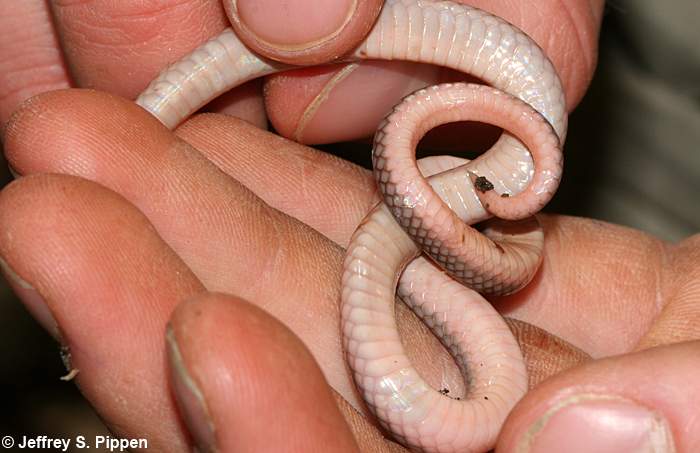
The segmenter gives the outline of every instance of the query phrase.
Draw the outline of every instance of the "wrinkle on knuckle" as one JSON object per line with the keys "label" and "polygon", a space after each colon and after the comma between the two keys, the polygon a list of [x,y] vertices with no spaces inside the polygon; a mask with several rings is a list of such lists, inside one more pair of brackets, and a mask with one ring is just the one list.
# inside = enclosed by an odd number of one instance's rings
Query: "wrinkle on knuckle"
{"label": "wrinkle on knuckle", "polygon": [[[0,57],[0,122],[7,120],[16,107],[31,96],[47,91],[68,87],[68,76],[62,62],[62,58],[51,26],[43,11],[26,11],[21,16],[12,19],[15,23],[5,27],[0,27],[0,47],[2,51]],[[31,23],[32,27],[22,27],[18,25],[24,23]]]}

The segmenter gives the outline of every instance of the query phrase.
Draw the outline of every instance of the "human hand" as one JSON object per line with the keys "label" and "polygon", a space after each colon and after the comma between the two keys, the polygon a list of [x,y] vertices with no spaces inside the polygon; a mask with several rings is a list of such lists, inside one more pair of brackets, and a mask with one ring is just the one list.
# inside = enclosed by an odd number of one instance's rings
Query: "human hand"
{"label": "human hand", "polygon": [[[142,2],[132,0],[119,2],[55,0],[51,2],[35,1],[3,2],[0,7],[0,124],[4,124],[13,110],[25,99],[42,92],[70,86],[100,89],[132,99],[165,67],[229,25],[221,0]],[[266,78],[264,91],[259,81],[247,84],[215,102],[209,109],[231,113],[262,127],[266,127],[268,117],[279,134],[306,143],[327,143],[370,136],[383,116],[406,94],[433,83],[464,78],[434,66],[400,62],[364,62],[358,65],[338,65],[302,69]],[[597,33],[602,14],[603,0],[572,2],[524,0],[519,2],[475,0],[463,2],[491,12],[519,26],[541,45],[556,67],[565,87],[569,110],[579,102],[592,76],[596,60]],[[256,0],[240,0],[237,7],[247,30],[254,30],[268,41],[285,42],[280,48],[285,48],[330,34],[334,37],[285,58],[296,63],[324,62],[355,47],[376,16],[382,0],[366,0],[325,2],[324,7],[313,1],[286,4]],[[241,33],[246,44],[261,51],[261,43],[248,33]],[[346,23],[340,33],[333,33],[333,24]],[[282,50],[267,49],[267,55],[281,56]],[[354,12],[346,22],[348,6],[356,3]],[[444,142],[447,135],[443,130],[437,138]]]}
{"label": "human hand", "polygon": [[[140,121],[137,119],[134,124],[140,124]],[[251,139],[251,142],[253,142],[256,140]],[[89,176],[91,175],[87,174],[83,176]],[[286,201],[282,200],[281,202],[283,203]],[[99,403],[97,406],[100,407]],[[30,173],[32,172],[30,169]],[[426,349],[429,350],[429,348]],[[92,178],[95,179],[97,178]],[[317,215],[319,215],[318,213]],[[36,143],[35,144],[36,146]],[[123,373],[122,374],[123,376]]]}
{"label": "human hand", "polygon": [[[214,426],[216,443],[222,452],[243,446],[297,449],[353,447],[341,414],[352,419],[355,437],[364,450],[384,451],[395,447],[369,422],[341,401],[341,413],[331,404],[334,397],[318,369],[339,396],[361,409],[344,364],[338,333],[338,275],[345,245],[353,229],[376,199],[369,174],[351,164],[285,140],[227,116],[209,115],[194,117],[173,134],[129,101],[94,92],[66,91],[42,95],[20,109],[6,131],[7,159],[24,176],[0,193],[0,257],[49,304],[49,313],[28,297],[31,290],[13,285],[45,327],[56,335],[58,324],[63,342],[70,348],[79,387],[114,431],[124,437],[147,437],[156,450],[185,451],[187,440],[168,389],[163,341],[166,323],[178,301],[193,298],[175,311],[170,325],[185,368],[207,404],[208,424],[197,411],[186,411],[189,428]],[[530,288],[499,302],[503,313],[539,326],[577,346],[595,358],[624,354],[590,362],[545,381],[520,402],[504,427],[498,448],[512,451],[548,410],[581,394],[621,397],[640,404],[668,422],[679,451],[691,451],[698,440],[693,417],[700,391],[686,380],[698,372],[697,311],[699,237],[672,246],[635,231],[589,220],[544,215],[546,242],[544,265]],[[627,409],[617,419],[600,415],[601,403],[588,403],[575,419],[572,405],[554,428],[566,434],[564,442],[623,441],[625,432],[644,424],[643,412],[618,403],[608,410]],[[462,391],[460,375],[443,349],[416,319],[399,304],[400,326],[412,359],[431,384]],[[281,320],[293,333],[250,304],[216,295],[199,296],[205,289],[238,295]]]}

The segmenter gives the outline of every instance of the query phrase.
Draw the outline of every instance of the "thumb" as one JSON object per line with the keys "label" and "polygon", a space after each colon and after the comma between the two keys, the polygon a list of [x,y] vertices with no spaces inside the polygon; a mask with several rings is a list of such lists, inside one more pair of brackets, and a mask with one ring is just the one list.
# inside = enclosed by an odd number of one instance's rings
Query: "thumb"
{"label": "thumb", "polygon": [[497,451],[530,453],[557,451],[586,452],[652,451],[657,452],[696,451],[700,441],[700,431],[698,427],[697,408],[700,404],[700,386],[689,384],[689,376],[696,376],[700,370],[700,342],[694,341],[658,347],[635,353],[590,362],[556,376],[544,382],[521,400],[507,420],[499,440]]}
{"label": "thumb", "polygon": [[237,35],[255,52],[275,60],[298,65],[314,65],[331,61],[344,54],[358,45],[371,28],[380,11],[383,0],[325,0],[320,2],[316,0],[225,0],[224,6]]}
{"label": "thumb", "polygon": [[[472,80],[464,74],[431,65],[421,65],[396,60],[389,62],[385,61],[363,62],[346,65],[287,72],[268,77],[264,90],[266,109],[271,122],[279,134],[305,144],[324,144],[370,137],[385,115],[406,95],[421,88],[438,83]],[[453,2],[483,9],[510,22],[531,36],[543,49],[554,65],[562,81],[567,101],[567,109],[571,110],[581,99],[592,77],[596,62],[597,40],[604,4],[601,0],[566,2],[558,0],[456,0]],[[442,129],[434,135],[441,137],[437,143],[430,141],[431,147],[441,149],[464,149],[466,136],[470,150],[487,149],[498,138],[498,129],[464,128],[463,123],[454,128]],[[473,39],[483,39],[467,32],[457,45],[465,45]],[[386,4],[416,5],[415,2],[397,1]],[[256,3],[267,3],[275,0],[248,0]],[[392,19],[400,23],[406,20],[402,15]],[[436,19],[436,23],[420,32],[439,27]],[[446,20],[447,30],[456,24]],[[397,42],[392,36],[384,38],[389,42]],[[260,13],[259,20],[269,20]],[[471,141],[474,136],[479,137],[477,142]],[[239,4],[247,0],[237,0]]]}

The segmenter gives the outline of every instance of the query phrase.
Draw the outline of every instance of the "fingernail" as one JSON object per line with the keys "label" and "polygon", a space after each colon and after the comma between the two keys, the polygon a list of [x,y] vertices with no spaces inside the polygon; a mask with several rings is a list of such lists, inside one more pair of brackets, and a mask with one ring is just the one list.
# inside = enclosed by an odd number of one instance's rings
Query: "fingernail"
{"label": "fingernail", "polygon": [[324,118],[324,115],[318,115],[320,109],[323,107],[328,111],[328,105],[327,101],[331,93],[359,67],[356,63],[345,66],[331,77],[325,84],[321,90],[307,106],[301,116],[294,133],[293,139],[302,144],[306,138],[305,134],[309,125],[312,124],[312,128],[316,127],[314,118]]}
{"label": "fingernail", "polygon": [[38,292],[15,272],[10,267],[6,261],[0,258],[0,267],[15,294],[20,298],[28,310],[41,326],[54,337],[57,341],[61,341],[58,325],[48,306]]}
{"label": "fingernail", "polygon": [[551,409],[528,430],[519,444],[518,452],[538,453],[564,451],[572,453],[594,452],[603,453],[642,452],[675,452],[673,440],[668,423],[662,415],[632,401],[614,396],[583,394],[569,397]]}
{"label": "fingernail", "polygon": [[[351,140],[366,136],[371,136],[377,126],[396,103],[406,95],[437,80],[438,69],[431,66],[417,66],[403,62],[363,62],[363,65],[351,64],[345,66],[326,81],[316,97],[310,102],[301,116],[293,137],[298,142],[315,144]],[[352,117],[352,121],[338,120]]]}
{"label": "fingernail", "polygon": [[233,9],[244,26],[262,41],[271,46],[289,50],[308,48],[327,40],[339,33],[350,20],[357,6],[357,0],[339,0],[324,2],[319,2],[315,0],[286,0],[282,3],[278,0],[233,0]]}
{"label": "fingernail", "polygon": [[9,164],[8,165],[8,169],[10,173],[13,177],[14,179],[18,179],[21,175]]}
{"label": "fingernail", "polygon": [[197,450],[201,452],[217,452],[216,446],[215,427],[209,413],[206,402],[202,393],[189,374],[182,356],[172,327],[169,324],[166,333],[166,339],[168,346],[168,356],[172,381],[178,406],[185,422],[196,445]]}

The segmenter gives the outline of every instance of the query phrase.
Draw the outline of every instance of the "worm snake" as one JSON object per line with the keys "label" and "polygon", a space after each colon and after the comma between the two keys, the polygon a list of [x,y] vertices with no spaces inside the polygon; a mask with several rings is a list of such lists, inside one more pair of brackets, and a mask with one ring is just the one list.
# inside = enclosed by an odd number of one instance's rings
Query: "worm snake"
{"label": "worm snake", "polygon": [[[522,352],[504,320],[479,293],[510,294],[527,285],[540,265],[544,238],[534,214],[548,202],[558,186],[563,166],[560,145],[565,138],[567,117],[562,86],[552,65],[533,40],[506,22],[480,10],[447,1],[387,0],[373,29],[359,46],[339,62],[365,59],[402,60],[436,64],[473,75],[491,86],[460,83],[438,85],[424,89],[405,98],[386,118],[376,131],[373,153],[374,174],[384,199],[361,222],[348,247],[342,278],[341,325],[345,350],[354,379],[366,402],[381,424],[406,446],[423,451],[486,451],[494,446],[504,419],[529,386]],[[171,129],[215,97],[251,79],[294,67],[257,56],[245,47],[230,28],[161,73],[136,101]],[[407,358],[397,330],[393,305],[397,295],[428,325],[454,357],[466,381],[467,395],[461,400],[428,387]],[[416,162],[415,147],[425,132],[441,124],[464,120],[484,122],[503,127],[504,133],[489,151],[470,162],[452,157],[429,158]],[[490,223],[480,231],[469,226],[493,215],[510,222]]]}

